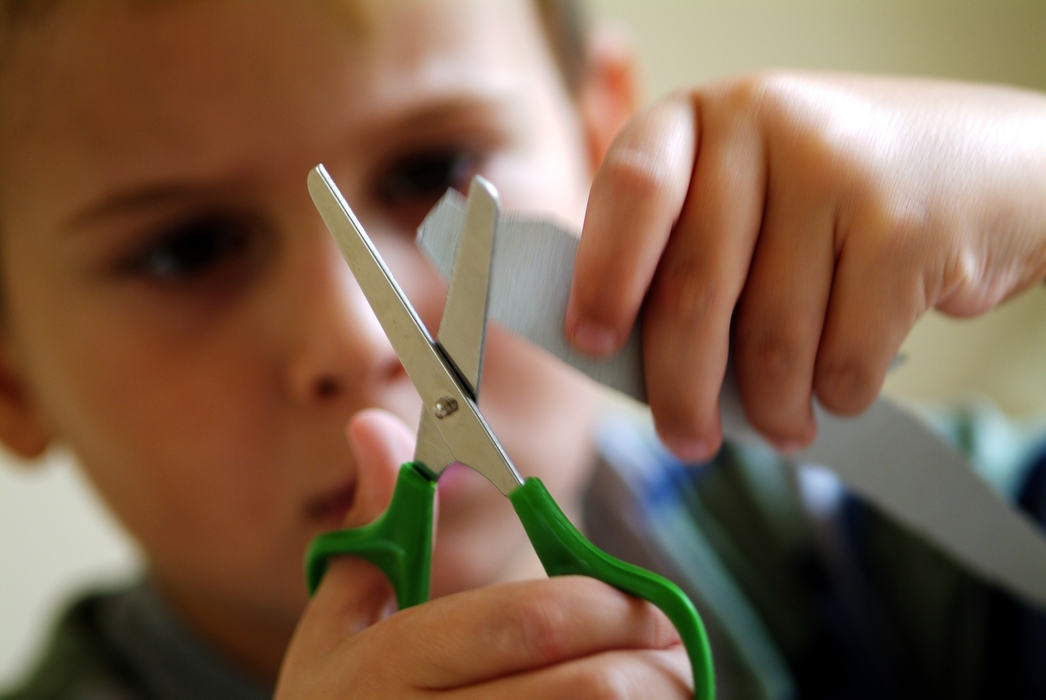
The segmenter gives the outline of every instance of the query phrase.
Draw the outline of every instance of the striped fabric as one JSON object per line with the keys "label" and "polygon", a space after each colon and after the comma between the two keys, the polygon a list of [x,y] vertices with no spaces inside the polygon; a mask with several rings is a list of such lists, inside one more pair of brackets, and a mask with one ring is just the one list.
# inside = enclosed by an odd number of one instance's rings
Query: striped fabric
{"label": "striped fabric", "polygon": [[[714,643],[719,698],[1046,698],[1046,617],[977,579],[936,549],[847,492],[833,474],[822,468],[789,465],[768,451],[727,446],[709,465],[682,465],[659,445],[650,426],[632,417],[609,420],[599,440],[603,458],[589,491],[584,524],[593,542],[617,556],[664,573],[687,590],[704,617]],[[1046,523],[1046,431],[1042,423],[1017,426],[986,406],[934,412],[933,421],[966,452],[984,478],[1040,521]]]}

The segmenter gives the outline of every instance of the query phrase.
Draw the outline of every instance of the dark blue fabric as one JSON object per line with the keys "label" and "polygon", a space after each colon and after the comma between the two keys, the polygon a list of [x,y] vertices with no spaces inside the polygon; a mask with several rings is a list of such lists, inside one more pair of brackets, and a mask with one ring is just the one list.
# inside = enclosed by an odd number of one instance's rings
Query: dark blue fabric
{"label": "dark blue fabric", "polygon": [[[811,547],[790,552],[787,565],[794,580],[801,582],[804,608],[807,613],[804,645],[790,654],[788,660],[802,700],[873,700],[902,697],[889,660],[883,657],[881,640],[860,627],[844,605],[820,555]],[[647,495],[651,500],[646,507],[655,507],[664,490],[700,498],[701,488],[707,480],[739,467],[745,457],[728,445],[712,464],[684,465],[667,454],[663,459],[664,481]],[[748,515],[754,520],[749,525],[756,527],[755,520],[766,515],[754,510]],[[764,526],[772,529],[776,523],[767,521]],[[786,469],[782,461],[778,468]]]}
{"label": "dark blue fabric", "polygon": [[[997,697],[1046,699],[1046,612],[1021,602],[1000,591],[993,594],[991,635],[994,643],[990,660],[991,676],[997,681],[991,689],[998,693]],[[1044,444],[1026,476],[1018,497],[1018,506],[1046,530],[1046,444]]]}

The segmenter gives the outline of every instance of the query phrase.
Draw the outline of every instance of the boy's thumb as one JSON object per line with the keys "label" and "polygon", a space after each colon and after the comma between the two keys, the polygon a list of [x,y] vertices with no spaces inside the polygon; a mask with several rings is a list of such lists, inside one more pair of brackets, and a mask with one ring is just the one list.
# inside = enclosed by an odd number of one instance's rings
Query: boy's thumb
{"label": "boy's thumb", "polygon": [[346,516],[343,526],[347,528],[359,527],[370,523],[382,514],[391,500],[400,466],[412,458],[415,439],[409,428],[393,415],[379,409],[366,409],[355,414],[349,422],[347,430],[349,441],[356,458],[356,483],[353,504]]}
{"label": "boy's thumb", "polygon": [[[337,556],[331,558],[323,580],[309,604],[295,634],[294,647],[308,647],[314,654],[331,649],[346,637],[376,623],[397,609],[394,591],[382,572],[368,561],[353,556]],[[356,528],[370,523],[382,514],[391,500],[400,465],[412,458],[414,437],[405,425],[389,413],[376,409],[368,409],[358,413],[350,420],[347,431],[356,460],[356,479],[353,503],[342,525],[346,528]]]}

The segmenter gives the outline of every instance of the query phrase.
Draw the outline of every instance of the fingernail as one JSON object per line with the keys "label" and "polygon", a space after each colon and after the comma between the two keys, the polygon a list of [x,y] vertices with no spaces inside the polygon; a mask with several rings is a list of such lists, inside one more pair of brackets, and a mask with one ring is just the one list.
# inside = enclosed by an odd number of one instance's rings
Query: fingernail
{"label": "fingernail", "polygon": [[786,456],[795,454],[803,448],[803,442],[796,440],[785,440],[783,441],[777,441],[773,443],[776,451]]}
{"label": "fingernail", "polygon": [[711,458],[714,454],[714,450],[711,444],[707,440],[677,437],[664,437],[663,441],[666,447],[675,455],[680,459],[686,462],[704,462]]}
{"label": "fingernail", "polygon": [[608,355],[617,349],[619,340],[618,334],[608,327],[586,320],[578,321],[573,334],[573,340],[578,349],[590,355],[599,356]]}
{"label": "fingernail", "polygon": [[801,438],[786,438],[779,440],[772,440],[770,441],[775,450],[781,454],[787,456],[791,456],[803,450],[813,442],[817,434],[817,429],[812,414]]}

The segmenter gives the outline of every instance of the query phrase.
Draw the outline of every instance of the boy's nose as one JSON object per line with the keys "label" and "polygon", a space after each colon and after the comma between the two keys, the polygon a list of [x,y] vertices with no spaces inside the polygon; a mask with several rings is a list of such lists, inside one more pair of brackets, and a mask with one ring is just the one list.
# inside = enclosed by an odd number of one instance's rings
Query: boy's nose
{"label": "boy's nose", "polygon": [[295,313],[293,349],[287,365],[287,386],[293,400],[307,406],[346,402],[353,404],[354,410],[379,403],[379,397],[384,388],[405,376],[402,367],[361,290],[331,241],[334,257],[325,256],[326,261],[302,282],[306,291]]}

